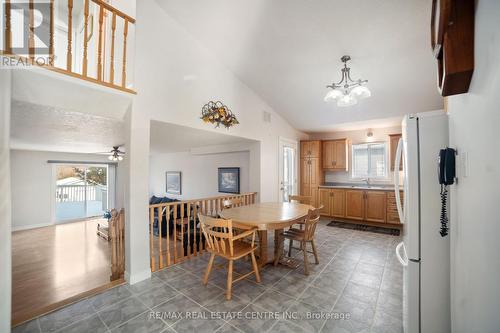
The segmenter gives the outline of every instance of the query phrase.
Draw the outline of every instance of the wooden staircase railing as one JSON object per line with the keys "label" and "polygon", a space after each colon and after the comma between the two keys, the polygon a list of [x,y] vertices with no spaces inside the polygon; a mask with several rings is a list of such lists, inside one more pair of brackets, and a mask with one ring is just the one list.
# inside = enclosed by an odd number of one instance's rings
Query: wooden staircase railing
{"label": "wooden staircase railing", "polygon": [[249,205],[255,203],[256,197],[256,192],[242,194],[222,196],[200,199],[156,204],[150,205],[150,219],[149,223],[150,233],[150,263],[152,272],[156,271],[177,263],[202,254],[205,249],[203,237],[198,225],[197,217],[198,213],[206,215],[217,216],[224,207],[225,200],[240,199],[236,206]]}
{"label": "wooden staircase railing", "polygon": [[[20,40],[24,36],[13,36],[12,21],[14,16],[13,11],[17,9],[15,1],[4,0],[4,42],[2,55],[17,58],[31,65],[41,66],[50,70],[116,89],[135,94],[135,91],[130,88],[127,79],[127,42],[130,26],[135,24],[135,19],[115,8],[103,0],[50,0],[48,4],[49,8],[49,17],[42,20],[50,22],[48,28],[35,27],[35,14],[37,2],[30,0],[28,8],[29,12],[29,19],[28,54],[16,54],[13,45],[13,40]],[[56,5],[63,2],[67,9],[67,16],[62,23],[67,23],[66,47],[55,48],[55,9]],[[48,54],[43,54],[46,58],[36,52],[35,35],[44,33],[48,34]],[[74,14],[76,5],[83,6],[82,13],[76,18]],[[121,36],[121,54],[118,53],[118,32]],[[75,44],[75,38],[80,33],[79,39],[83,39],[82,43]],[[90,54],[89,49],[90,45],[95,49],[94,54]],[[89,67],[89,63],[95,63],[94,69]],[[82,24],[82,31],[76,29]],[[65,63],[57,60],[65,58]],[[120,63],[116,64],[118,54]],[[93,31],[98,34],[97,39]],[[97,20],[97,26],[93,25]]]}
{"label": "wooden staircase railing", "polygon": [[111,246],[111,272],[110,281],[118,280],[119,279],[124,278],[125,264],[125,235],[124,231],[125,223],[125,213],[123,208],[119,212],[114,209],[111,212],[111,218],[108,224],[108,229]]}

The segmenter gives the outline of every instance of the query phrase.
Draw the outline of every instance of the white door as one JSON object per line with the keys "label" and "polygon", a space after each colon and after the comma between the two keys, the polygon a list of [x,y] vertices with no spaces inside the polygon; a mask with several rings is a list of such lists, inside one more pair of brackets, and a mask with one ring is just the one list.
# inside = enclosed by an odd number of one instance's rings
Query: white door
{"label": "white door", "polygon": [[279,145],[279,201],[284,202],[288,201],[288,196],[291,195],[297,194],[298,183],[297,179],[298,159],[297,161],[298,141],[289,140],[284,138],[280,138]]}

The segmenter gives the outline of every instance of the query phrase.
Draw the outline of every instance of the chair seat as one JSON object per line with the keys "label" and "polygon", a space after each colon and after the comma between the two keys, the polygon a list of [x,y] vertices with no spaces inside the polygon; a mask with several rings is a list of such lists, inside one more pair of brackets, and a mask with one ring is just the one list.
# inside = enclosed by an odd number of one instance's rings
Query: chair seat
{"label": "chair seat", "polygon": [[303,230],[297,229],[295,228],[291,228],[283,232],[283,236],[286,238],[287,238],[295,240],[304,240],[305,235],[305,231]]}
{"label": "chair seat", "polygon": [[247,255],[254,251],[257,247],[253,246],[249,243],[244,241],[238,240],[233,242],[233,256],[230,255],[229,244],[227,240],[225,241],[226,253],[212,251],[209,247],[206,251],[215,253],[218,255],[228,259],[238,259]]}

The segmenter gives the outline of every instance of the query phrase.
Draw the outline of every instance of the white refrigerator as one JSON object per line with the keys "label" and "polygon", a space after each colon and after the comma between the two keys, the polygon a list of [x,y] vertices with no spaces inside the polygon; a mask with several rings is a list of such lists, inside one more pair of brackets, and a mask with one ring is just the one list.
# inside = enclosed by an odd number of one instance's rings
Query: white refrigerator
{"label": "white refrigerator", "polygon": [[442,110],[404,116],[402,124],[402,138],[399,143],[396,155],[395,166],[400,165],[401,158],[403,165],[403,184],[400,184],[400,176],[397,170],[394,175],[396,199],[399,199],[400,185],[402,185],[404,194],[402,200],[397,200],[398,212],[403,225],[403,241],[396,248],[396,254],[403,267],[403,324],[405,333],[445,333],[451,331],[450,314],[450,249],[449,236],[440,237],[440,225],[441,199],[440,194],[441,186],[438,181],[438,152],[448,145],[448,117]]}

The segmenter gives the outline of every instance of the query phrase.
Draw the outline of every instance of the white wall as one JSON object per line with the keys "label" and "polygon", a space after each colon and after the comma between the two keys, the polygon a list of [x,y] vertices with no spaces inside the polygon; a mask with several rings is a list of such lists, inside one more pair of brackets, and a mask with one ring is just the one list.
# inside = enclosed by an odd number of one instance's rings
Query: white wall
{"label": "white wall", "polygon": [[498,29],[498,19],[500,15],[500,2],[495,0],[477,0],[475,34],[475,69],[469,93],[450,97],[447,102],[450,119],[450,145],[458,150],[460,161],[467,152],[469,160],[468,176],[462,162],[458,164],[459,179],[457,184],[452,186],[451,201],[452,205],[450,222],[451,256],[452,332],[499,332],[500,328],[500,243],[498,239],[500,234],[500,161],[499,138],[500,114],[499,110],[500,98],[500,33]]}
{"label": "white wall", "polygon": [[[240,167],[240,193],[249,192],[249,151],[245,152],[239,152],[216,154],[198,155],[194,155],[189,152],[184,152],[164,154],[155,154],[151,156],[150,163],[150,196],[154,195],[182,199],[194,199],[222,195],[218,190],[218,167]],[[166,194],[166,179],[165,172],[168,171],[182,171],[182,195]]]}
{"label": "white wall", "polygon": [[98,162],[107,163],[109,161],[105,155],[78,154],[70,153],[48,152],[17,150],[11,150],[11,161],[10,165],[11,169],[12,197],[12,227],[13,231],[49,225],[53,223],[52,209],[53,201],[53,176],[52,172],[53,164],[46,163],[48,160],[90,162]]}
{"label": "white wall", "polygon": [[[148,228],[149,160],[149,145],[150,119],[196,128],[222,132],[250,139],[261,141],[260,155],[256,158],[251,155],[250,160],[260,162],[260,199],[266,201],[276,201],[278,197],[278,136],[294,139],[307,138],[306,134],[296,131],[265,102],[223,65],[219,62],[217,58],[190,35],[181,26],[162,10],[155,0],[141,0],[136,3],[137,23],[135,34],[135,69],[134,86],[138,92],[129,117],[129,138],[126,146],[128,157],[128,164],[126,208],[128,212],[126,223],[128,241],[126,245],[126,277],[131,284],[146,278],[149,267]],[[205,124],[199,119],[202,106],[211,100],[222,100],[237,116],[241,124],[228,130],[221,128],[215,129],[210,125]],[[271,113],[271,123],[264,122],[262,114],[264,110]]]}
{"label": "white wall", "polygon": [[[349,171],[329,171],[325,172],[325,182],[354,182],[351,178],[352,174],[351,161],[352,163],[352,144],[357,144],[369,141],[366,135],[369,130],[365,129],[362,130],[344,131],[325,133],[313,133],[310,135],[310,139],[320,140],[339,139],[346,138],[349,140],[348,153]],[[401,126],[396,127],[378,128],[372,129],[373,135],[370,142],[387,142],[389,145],[389,134],[396,134],[401,133]],[[375,181],[378,183],[393,183],[392,174],[390,171],[388,180],[382,181]],[[388,154],[390,153],[388,144]]]}
{"label": "white wall", "polygon": [[10,152],[9,148],[10,130],[11,96],[12,79],[10,70],[0,70],[0,332],[10,332],[11,312],[11,211],[11,190],[10,167]]}

